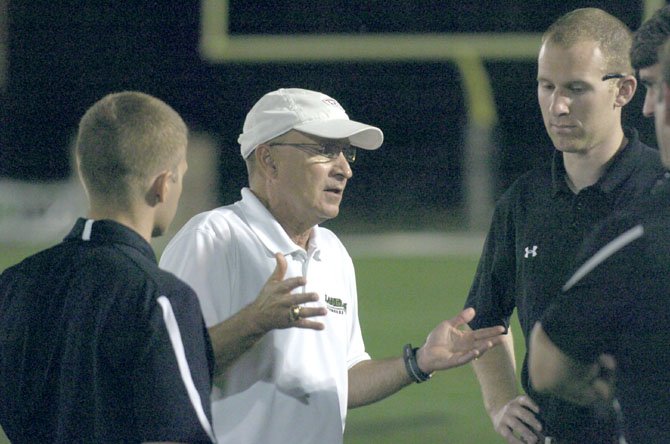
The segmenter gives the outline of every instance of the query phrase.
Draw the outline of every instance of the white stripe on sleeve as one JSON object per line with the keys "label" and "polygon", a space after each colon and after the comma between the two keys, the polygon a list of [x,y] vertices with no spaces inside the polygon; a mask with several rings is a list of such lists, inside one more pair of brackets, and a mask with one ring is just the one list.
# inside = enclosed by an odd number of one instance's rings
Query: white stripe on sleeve
{"label": "white stripe on sleeve", "polygon": [[567,291],[586,275],[594,269],[601,263],[621,249],[635,240],[641,237],[644,233],[644,229],[642,225],[638,225],[623,233],[603,247],[583,264],[566,283],[563,288],[563,291]]}
{"label": "white stripe on sleeve", "polygon": [[93,226],[94,220],[92,219],[87,219],[85,223],[84,229],[82,235],[82,240],[86,241],[90,241],[92,229],[92,224]]}
{"label": "white stripe on sleeve", "polygon": [[168,334],[174,350],[182,380],[185,386],[191,402],[198,418],[203,428],[212,441],[216,442],[212,427],[207,418],[202,405],[202,401],[193,381],[189,366],[186,357],[179,327],[170,302],[166,296],[161,296],[157,299],[163,311],[163,318],[167,328]]}

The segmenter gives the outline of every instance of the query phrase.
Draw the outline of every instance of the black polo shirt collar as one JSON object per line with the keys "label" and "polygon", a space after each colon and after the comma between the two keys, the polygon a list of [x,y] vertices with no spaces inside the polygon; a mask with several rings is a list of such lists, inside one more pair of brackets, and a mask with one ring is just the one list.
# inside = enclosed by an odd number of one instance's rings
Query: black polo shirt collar
{"label": "black polo shirt collar", "polygon": [[116,243],[126,245],[137,250],[144,256],[151,260],[153,263],[157,263],[153,249],[147,241],[135,231],[123,225],[111,220],[96,220],[79,218],[70,232],[64,239],[65,242],[74,241],[90,241],[104,243]]}
{"label": "black polo shirt collar", "polygon": [[[592,187],[606,194],[610,192],[626,181],[629,176],[633,173],[638,164],[639,155],[643,148],[640,143],[637,130],[630,128],[624,128],[624,133],[629,142],[622,149],[617,152],[603,175]],[[555,150],[552,160],[552,194],[555,198],[559,193],[572,193],[565,180],[566,174],[562,152]]]}

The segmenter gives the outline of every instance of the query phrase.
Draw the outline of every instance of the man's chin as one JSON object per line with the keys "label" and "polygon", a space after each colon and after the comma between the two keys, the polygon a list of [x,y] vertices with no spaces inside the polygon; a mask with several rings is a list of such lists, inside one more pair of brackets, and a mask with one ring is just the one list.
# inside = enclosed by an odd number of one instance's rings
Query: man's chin
{"label": "man's chin", "polygon": [[323,212],[320,218],[319,224],[323,223],[329,220],[336,218],[339,214],[339,207],[335,209],[330,209],[330,208]]}
{"label": "man's chin", "polygon": [[554,148],[559,151],[563,153],[574,153],[582,151],[577,147],[575,143],[571,143],[565,140],[554,140]]}

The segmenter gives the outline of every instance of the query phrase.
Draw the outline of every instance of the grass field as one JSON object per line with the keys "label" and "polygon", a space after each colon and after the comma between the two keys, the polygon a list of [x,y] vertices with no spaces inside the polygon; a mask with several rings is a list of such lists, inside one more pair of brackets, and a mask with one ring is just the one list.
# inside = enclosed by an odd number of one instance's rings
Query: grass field
{"label": "grass field", "polygon": [[[403,344],[410,342],[417,346],[423,343],[428,332],[443,319],[450,318],[460,310],[476,267],[477,257],[472,255],[462,256],[455,255],[436,258],[355,258],[359,294],[360,316],[367,349],[373,357],[380,358],[400,355]],[[349,411],[345,438],[345,444],[450,443],[481,444],[495,444],[505,442],[495,434],[483,407],[479,387],[470,365],[436,374],[431,381],[409,387],[391,397],[373,405]],[[1,247],[0,271],[34,251],[35,247]],[[521,338],[515,318],[513,326],[517,338]],[[523,356],[517,340],[517,358]],[[8,443],[1,436],[0,444]]]}
{"label": "grass field", "polygon": [[[399,356],[402,345],[408,342],[420,346],[429,331],[442,320],[449,318],[460,311],[476,267],[477,257],[448,256],[440,258],[376,258],[355,260],[358,284],[361,322],[368,352],[374,357]],[[345,444],[438,443],[494,444],[505,442],[494,431],[483,407],[479,386],[470,365],[436,374],[431,381],[410,387],[376,404],[349,411],[345,436]],[[518,338],[518,325],[513,325]],[[523,356],[518,349],[517,356]]]}

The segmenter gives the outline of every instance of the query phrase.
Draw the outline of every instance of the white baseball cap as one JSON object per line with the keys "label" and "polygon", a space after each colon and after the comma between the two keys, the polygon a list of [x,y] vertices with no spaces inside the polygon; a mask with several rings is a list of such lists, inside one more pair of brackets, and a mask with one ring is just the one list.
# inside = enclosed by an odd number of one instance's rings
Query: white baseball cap
{"label": "white baseball cap", "polygon": [[246,159],[255,149],[259,145],[294,129],[309,135],[330,139],[341,139],[348,138],[353,146],[369,150],[379,149],[383,141],[383,132],[378,128],[351,120],[338,102],[334,99],[322,93],[303,89],[292,88],[277,90],[264,95],[253,107],[247,115],[244,123],[243,132],[238,139],[241,149],[241,155]]}

